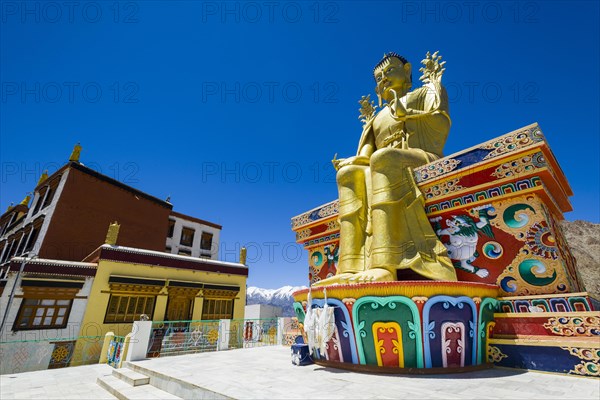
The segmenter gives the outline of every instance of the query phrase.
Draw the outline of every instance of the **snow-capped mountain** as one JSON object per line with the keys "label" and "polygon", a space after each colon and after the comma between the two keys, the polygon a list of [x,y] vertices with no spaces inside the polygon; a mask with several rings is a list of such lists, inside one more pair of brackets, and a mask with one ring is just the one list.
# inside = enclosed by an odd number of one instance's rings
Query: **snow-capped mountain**
{"label": "snow-capped mountain", "polygon": [[304,286],[285,286],[278,289],[266,289],[254,287],[248,287],[247,292],[246,305],[259,304],[264,304],[283,308],[284,316],[295,316],[293,308],[293,300],[292,293],[299,290],[307,288]]}

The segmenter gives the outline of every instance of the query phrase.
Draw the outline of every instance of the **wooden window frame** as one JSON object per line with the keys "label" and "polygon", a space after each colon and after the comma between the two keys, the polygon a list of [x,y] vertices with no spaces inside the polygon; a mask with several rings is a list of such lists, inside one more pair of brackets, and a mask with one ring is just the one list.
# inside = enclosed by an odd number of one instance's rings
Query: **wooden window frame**
{"label": "wooden window frame", "polygon": [[[195,235],[195,229],[186,227],[183,227],[181,232],[180,243],[181,245],[189,247],[192,247]],[[184,232],[187,231],[191,231],[191,238],[189,242],[186,240],[184,243]]]}
{"label": "wooden window frame", "polygon": [[[55,329],[62,329],[67,326],[75,296],[79,289],[48,287],[41,288],[35,287],[23,287],[24,293],[21,304],[13,325],[13,331],[30,330]],[[38,317],[42,319],[40,324],[35,324],[35,319]],[[22,323],[25,318],[28,318],[27,324],[23,327]],[[61,317],[64,319],[60,324],[55,322]],[[44,320],[51,318],[50,323],[46,324]],[[29,314],[25,316],[27,309],[32,309]],[[61,316],[60,310],[65,309]],[[49,310],[53,310],[49,316]],[[40,314],[37,310],[42,310]]]}
{"label": "wooden window frame", "polygon": [[24,249],[24,252],[28,252],[32,250],[33,249],[41,231],[42,223],[34,223],[32,229],[30,230],[30,234],[28,238],[27,237],[27,242]]}
{"label": "wooden window frame", "polygon": [[203,302],[202,313],[201,320],[207,320],[233,319],[234,307],[234,298],[205,298]]}
{"label": "wooden window frame", "polygon": [[[202,232],[201,237],[201,241],[200,246],[201,250],[205,250],[209,251],[212,250],[212,245],[214,237],[213,233],[207,232]],[[209,243],[208,240],[209,239],[205,239],[205,236],[209,238],[210,239]],[[205,246],[205,245],[207,241],[208,243],[208,247]]]}
{"label": "wooden window frame", "polygon": [[18,256],[20,256],[25,252],[25,248],[28,241],[29,237],[32,232],[32,230],[31,226],[29,226],[23,229],[23,233],[19,242],[19,244],[17,250],[15,254]]}
{"label": "wooden window frame", "polygon": [[[141,314],[147,314],[152,320],[156,305],[157,296],[155,294],[143,293],[111,293],[106,309],[104,320],[104,324],[113,323],[132,323],[137,320],[139,320]],[[143,311],[139,312],[139,303],[140,299],[144,299]],[[115,312],[110,312],[113,300],[116,300]],[[124,311],[120,313],[121,305],[124,304]],[[132,301],[136,301],[133,305],[133,311],[131,308]],[[148,306],[150,306],[150,310],[148,310]],[[148,302],[150,299],[150,305]]]}
{"label": "wooden window frame", "polygon": [[36,202],[33,208],[32,216],[37,214],[42,208],[42,205],[44,201],[46,193],[48,189],[48,186],[43,186],[38,192],[38,196],[36,200]]}

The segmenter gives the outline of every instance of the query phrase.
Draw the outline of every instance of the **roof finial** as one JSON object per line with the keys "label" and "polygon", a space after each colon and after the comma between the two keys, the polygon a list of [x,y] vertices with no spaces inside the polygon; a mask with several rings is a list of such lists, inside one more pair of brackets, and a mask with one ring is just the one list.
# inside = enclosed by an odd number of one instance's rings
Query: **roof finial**
{"label": "roof finial", "polygon": [[44,170],[44,171],[40,177],[36,186],[38,186],[44,182],[44,181],[48,179],[48,170]]}
{"label": "roof finial", "polygon": [[31,197],[30,193],[28,193],[25,198],[24,198],[20,204],[22,205],[29,206],[29,204]]}
{"label": "roof finial", "polygon": [[247,250],[246,247],[241,247],[240,251],[239,262],[241,264],[246,265],[247,254]]}
{"label": "roof finial", "polygon": [[79,145],[79,141],[74,147],[69,159],[70,162],[74,162],[79,163],[80,153],[82,148],[80,144]]}
{"label": "roof finial", "polygon": [[106,242],[104,243],[112,246],[116,246],[117,241],[119,233],[120,226],[117,221],[115,221],[109,225],[105,241]]}

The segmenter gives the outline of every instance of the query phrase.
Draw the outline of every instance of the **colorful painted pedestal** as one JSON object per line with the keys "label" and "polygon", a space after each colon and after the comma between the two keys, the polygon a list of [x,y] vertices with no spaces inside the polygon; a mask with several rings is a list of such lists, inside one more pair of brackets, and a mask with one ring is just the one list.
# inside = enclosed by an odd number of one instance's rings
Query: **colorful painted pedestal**
{"label": "colorful painted pedestal", "polygon": [[[487,366],[487,356],[486,352],[489,330],[493,323],[493,314],[496,307],[497,286],[473,283],[429,281],[404,281],[400,282],[383,282],[348,285],[336,285],[327,287],[327,301],[323,287],[311,289],[313,308],[322,308],[325,302],[334,308],[335,326],[333,337],[327,342],[325,353],[315,349],[312,358],[318,364],[363,371],[406,373],[425,373],[466,371]],[[294,293],[294,307],[299,321],[303,324],[307,305],[308,289]]]}
{"label": "colorful painted pedestal", "polygon": [[[499,285],[497,316],[505,324],[518,326],[523,318],[534,318],[536,329],[528,334],[539,337],[539,313],[547,313],[547,318],[559,318],[562,322],[584,317],[592,328],[584,334],[576,333],[577,341],[549,332],[542,338],[535,337],[537,348],[521,336],[505,332],[502,337],[492,336],[490,344],[499,339],[489,359],[503,366],[598,376],[600,313],[593,311],[576,268],[576,262],[567,245],[558,222],[564,218],[562,214],[572,209],[568,199],[572,192],[538,125],[533,124],[492,140],[415,169],[414,177],[425,199],[426,212],[432,226],[447,249],[456,268],[459,281]],[[292,226],[297,240],[309,251],[309,280],[311,284],[336,273],[339,237],[338,204],[336,200],[292,218]],[[535,361],[550,353],[555,354],[566,353],[570,355],[560,368],[546,367],[546,363]],[[509,304],[518,309],[507,312],[518,316],[504,315]],[[585,368],[577,367],[581,362],[587,363]]]}
{"label": "colorful painted pedestal", "polygon": [[508,297],[500,298],[498,303],[499,309],[494,315],[493,337],[489,341],[489,353],[492,360],[498,366],[538,370],[586,376],[600,376],[599,366],[600,358],[600,313],[593,310],[586,293]]}

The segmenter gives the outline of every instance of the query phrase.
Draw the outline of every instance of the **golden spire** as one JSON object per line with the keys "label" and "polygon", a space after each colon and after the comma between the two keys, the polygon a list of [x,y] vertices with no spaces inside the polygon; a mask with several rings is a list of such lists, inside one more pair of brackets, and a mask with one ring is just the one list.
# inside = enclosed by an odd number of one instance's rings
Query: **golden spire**
{"label": "golden spire", "polygon": [[117,242],[120,226],[117,221],[115,221],[109,225],[105,241],[105,244],[109,244],[110,245],[115,246]]}
{"label": "golden spire", "polygon": [[240,264],[246,265],[247,251],[248,250],[244,247],[243,246],[240,250],[240,254],[239,261]]}
{"label": "golden spire", "polygon": [[24,198],[20,204],[21,205],[29,206],[29,203],[31,198],[30,194],[27,194],[25,198]]}
{"label": "golden spire", "polygon": [[82,148],[80,144],[78,142],[74,147],[69,159],[70,162],[75,162],[79,163],[80,153]]}
{"label": "golden spire", "polygon": [[38,186],[43,183],[47,178],[48,180],[48,172],[49,171],[45,170],[40,177],[36,186]]}

